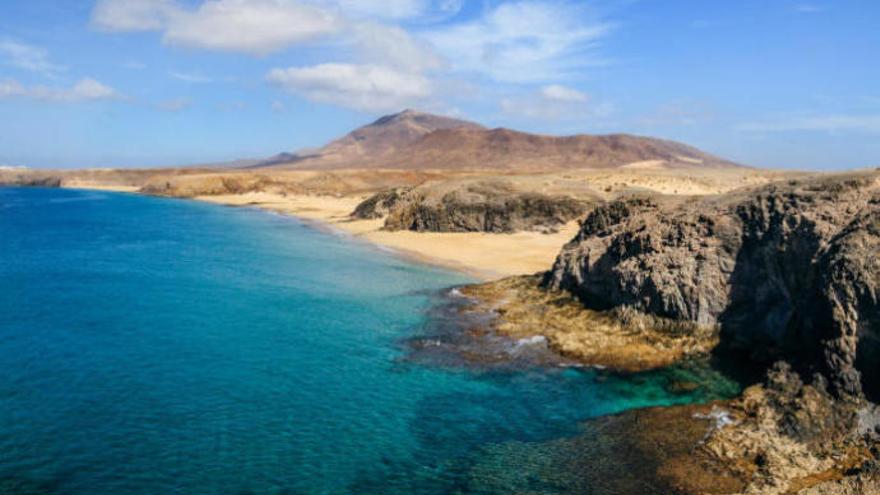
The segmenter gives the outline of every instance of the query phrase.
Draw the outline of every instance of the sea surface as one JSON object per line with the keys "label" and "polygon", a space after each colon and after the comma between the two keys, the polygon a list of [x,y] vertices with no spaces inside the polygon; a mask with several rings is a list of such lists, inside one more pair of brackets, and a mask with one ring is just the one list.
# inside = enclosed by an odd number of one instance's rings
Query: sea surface
{"label": "sea surface", "polygon": [[[246,208],[237,209],[194,202],[90,191],[0,188],[0,493],[57,494],[300,494],[569,493],[578,485],[577,473],[553,471],[554,445],[585,433],[585,420],[638,407],[705,401],[737,393],[736,385],[710,371],[677,370],[625,377],[551,362],[515,359],[524,347],[544,345],[541,339],[491,343],[512,356],[506,365],[424,356],[426,344],[455,332],[448,311],[450,288],[470,281],[463,275],[415,264],[347,237],[315,228],[295,219]],[[696,390],[669,386],[680,379],[698,382]]]}

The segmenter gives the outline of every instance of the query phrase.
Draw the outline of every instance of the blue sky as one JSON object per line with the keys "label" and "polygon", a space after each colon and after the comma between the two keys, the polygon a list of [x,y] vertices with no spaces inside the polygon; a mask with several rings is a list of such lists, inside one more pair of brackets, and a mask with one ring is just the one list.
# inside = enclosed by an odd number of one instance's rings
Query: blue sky
{"label": "blue sky", "polygon": [[731,159],[758,166],[815,169],[837,169],[880,165],[880,2],[869,0],[741,0],[737,1],[633,0],[569,1],[555,0],[32,0],[0,2],[0,165],[43,167],[89,167],[173,165],[269,155],[321,144],[379,116],[409,107],[466,118],[490,125],[551,134],[627,132],[680,140]]}

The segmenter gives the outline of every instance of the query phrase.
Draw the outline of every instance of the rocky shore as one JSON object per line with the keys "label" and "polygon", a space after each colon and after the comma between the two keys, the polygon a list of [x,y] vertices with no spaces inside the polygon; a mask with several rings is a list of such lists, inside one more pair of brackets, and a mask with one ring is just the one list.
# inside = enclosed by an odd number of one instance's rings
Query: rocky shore
{"label": "rocky shore", "polygon": [[717,328],[651,316],[624,308],[604,312],[586,308],[568,293],[544,290],[539,285],[541,276],[522,276],[461,288],[462,294],[480,302],[467,310],[474,312],[490,311],[498,316],[492,322],[492,329],[497,333],[515,339],[522,339],[538,336],[545,337],[550,348],[563,356],[586,364],[623,372],[638,372],[667,367],[690,357],[706,355],[717,346],[719,340]]}
{"label": "rocky shore", "polygon": [[[880,258],[880,173],[864,173],[796,180],[720,196],[697,199],[633,195],[599,206],[587,216],[575,238],[562,249],[552,269],[540,277],[512,279],[468,288],[464,292],[480,301],[478,307],[497,313],[493,327],[509,336],[544,335],[554,350],[583,362],[628,371],[665,366],[692,355],[707,353],[742,356],[754,370],[767,369],[764,381],[748,388],[739,399],[715,406],[716,421],[683,457],[659,463],[656,471],[679,493],[817,494],[880,493],[878,464],[880,415],[874,405],[880,388],[878,357]],[[669,425],[669,412],[662,414],[665,428],[692,428],[695,412],[680,407],[678,426]],[[643,431],[653,430],[651,413],[642,415]],[[718,483],[715,474],[723,472],[727,481]]]}

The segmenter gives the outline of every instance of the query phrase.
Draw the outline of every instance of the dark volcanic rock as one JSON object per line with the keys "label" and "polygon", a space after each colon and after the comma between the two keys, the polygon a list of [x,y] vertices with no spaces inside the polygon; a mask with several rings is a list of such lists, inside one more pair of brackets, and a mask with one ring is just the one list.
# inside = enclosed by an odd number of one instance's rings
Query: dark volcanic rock
{"label": "dark volcanic rock", "polygon": [[398,198],[387,217],[384,228],[388,230],[403,230],[441,232],[478,232],[507,233],[519,231],[555,231],[558,227],[583,215],[589,207],[589,203],[564,196],[553,196],[529,192],[517,192],[498,184],[475,184],[441,194],[433,194],[416,189],[403,198]]}
{"label": "dark volcanic rock", "polygon": [[880,390],[880,368],[875,363],[880,354],[880,309],[877,302],[880,277],[880,174],[874,173],[793,181],[715,198],[688,201],[667,205],[633,197],[599,207],[587,217],[578,236],[564,247],[543,285],[572,292],[588,307],[598,309],[629,306],[646,313],[721,328],[723,346],[749,352],[754,358],[768,362],[780,358],[790,360],[801,372],[822,372],[838,395],[859,397],[865,390],[875,400]]}
{"label": "dark volcanic rock", "polygon": [[405,198],[412,188],[395,188],[375,194],[362,202],[357,206],[351,216],[356,219],[376,219],[381,218],[389,214],[392,208],[398,203]]}

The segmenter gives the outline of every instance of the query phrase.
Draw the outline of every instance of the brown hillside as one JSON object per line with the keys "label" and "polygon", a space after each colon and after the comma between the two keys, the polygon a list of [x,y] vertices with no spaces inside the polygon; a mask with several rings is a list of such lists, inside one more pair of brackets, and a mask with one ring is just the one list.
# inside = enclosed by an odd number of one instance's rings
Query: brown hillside
{"label": "brown hillside", "polygon": [[681,143],[651,138],[620,134],[598,136],[584,135],[561,137],[531,134],[502,128],[489,130],[475,123],[408,110],[378,120],[330,143],[310,156],[298,157],[285,163],[271,162],[272,166],[295,169],[393,168],[402,169],[537,171],[584,169],[641,168],[661,169],[680,168],[726,168],[739,166]]}

